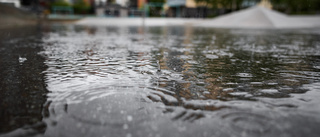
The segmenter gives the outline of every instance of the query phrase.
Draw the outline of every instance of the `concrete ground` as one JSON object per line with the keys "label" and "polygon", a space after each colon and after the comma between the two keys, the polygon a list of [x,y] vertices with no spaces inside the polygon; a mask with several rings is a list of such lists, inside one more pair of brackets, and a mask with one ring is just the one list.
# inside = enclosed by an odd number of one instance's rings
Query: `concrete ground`
{"label": "concrete ground", "polygon": [[78,25],[85,25],[104,26],[143,26],[141,25],[150,26],[156,26],[175,25],[194,24],[195,24],[199,23],[203,21],[203,19],[195,19],[175,18],[110,18],[92,17],[88,17],[90,18],[85,18],[75,23]]}
{"label": "concrete ground", "polygon": [[0,28],[3,28],[26,25],[31,25],[36,24],[37,20],[36,21],[36,16],[25,11],[23,11],[14,7],[3,4],[0,3]]}

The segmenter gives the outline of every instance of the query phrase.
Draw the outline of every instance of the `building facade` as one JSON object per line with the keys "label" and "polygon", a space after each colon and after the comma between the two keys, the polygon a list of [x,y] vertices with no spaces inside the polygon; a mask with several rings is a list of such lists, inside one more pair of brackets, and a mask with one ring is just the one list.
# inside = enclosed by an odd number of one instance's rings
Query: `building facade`
{"label": "building facade", "polygon": [[203,18],[207,17],[208,9],[206,6],[196,5],[198,4],[194,1],[196,0],[167,0],[165,7],[166,11],[168,17],[178,17],[195,18]]}
{"label": "building facade", "polygon": [[5,4],[14,6],[18,8],[20,8],[21,7],[20,0],[0,0],[0,3],[4,3]]}

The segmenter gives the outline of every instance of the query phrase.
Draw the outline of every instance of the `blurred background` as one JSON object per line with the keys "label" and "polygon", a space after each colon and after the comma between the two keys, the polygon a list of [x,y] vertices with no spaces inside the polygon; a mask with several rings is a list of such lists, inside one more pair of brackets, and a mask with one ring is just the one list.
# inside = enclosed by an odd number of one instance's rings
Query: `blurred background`
{"label": "blurred background", "polygon": [[[273,9],[288,14],[320,14],[320,0],[261,0],[237,0],[0,0],[1,7],[0,10],[2,14],[7,10],[5,7],[10,6],[17,8],[20,10],[36,14],[40,17],[47,18],[54,18],[54,15],[69,15],[69,18],[79,16],[88,16],[111,17],[139,17],[143,16],[152,17],[171,17],[194,18],[209,18],[225,14],[253,6],[261,2]],[[15,14],[12,11],[10,13]]]}

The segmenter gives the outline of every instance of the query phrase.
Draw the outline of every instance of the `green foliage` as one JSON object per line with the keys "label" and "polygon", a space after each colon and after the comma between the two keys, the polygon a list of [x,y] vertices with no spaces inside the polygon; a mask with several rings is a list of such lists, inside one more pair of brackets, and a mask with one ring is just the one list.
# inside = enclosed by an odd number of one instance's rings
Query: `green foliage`
{"label": "green foliage", "polygon": [[[280,10],[278,11],[284,12],[288,14],[309,14],[320,13],[320,0],[270,0],[275,10]],[[241,4],[246,0],[194,0],[198,3],[202,3],[204,2],[208,4],[206,5],[211,5],[212,8],[215,9],[219,8],[231,10],[238,10],[241,8]],[[259,0],[252,0],[250,1],[255,1],[259,2]]]}
{"label": "green foliage", "polygon": [[71,5],[67,2],[64,0],[58,0],[54,2],[51,4],[51,7],[55,6],[59,6],[70,7]]}
{"label": "green foliage", "polygon": [[[241,5],[244,0],[194,0],[198,3],[206,3],[207,5],[211,5],[211,7],[215,9],[219,7],[222,8],[226,9],[230,9],[234,8],[236,9],[240,9]],[[231,5],[235,5],[235,7],[233,6]]]}
{"label": "green foliage", "polygon": [[112,4],[116,3],[116,0],[107,0],[107,4]]}
{"label": "green foliage", "polygon": [[152,17],[161,17],[161,15],[162,7],[149,7],[149,16]]}
{"label": "green foliage", "polygon": [[73,6],[75,14],[87,14],[89,12],[90,8],[90,7],[87,3],[86,4],[84,0],[77,0],[74,4]]}
{"label": "green foliage", "polygon": [[67,2],[64,0],[57,0],[51,4],[51,7],[58,7],[56,6],[65,7],[72,7],[74,11],[75,14],[87,14],[89,11],[91,7],[90,6],[90,5],[83,0],[76,0],[74,4],[72,5]]}
{"label": "green foliage", "polygon": [[148,0],[148,2],[152,2],[165,3],[165,0]]}
{"label": "green foliage", "polygon": [[164,4],[165,2],[165,0],[148,0],[148,3],[155,3],[160,5],[156,6],[150,6],[149,9],[149,13],[150,17],[161,17],[161,15],[162,9],[161,4]]}
{"label": "green foliage", "polygon": [[272,3],[274,7],[274,9],[284,12],[288,13],[289,14],[313,14],[317,12],[320,12],[320,0],[270,0]]}
{"label": "green foliage", "polygon": [[194,0],[198,3],[204,3],[208,5],[210,5],[214,8],[217,8],[217,6],[219,2],[219,0]]}

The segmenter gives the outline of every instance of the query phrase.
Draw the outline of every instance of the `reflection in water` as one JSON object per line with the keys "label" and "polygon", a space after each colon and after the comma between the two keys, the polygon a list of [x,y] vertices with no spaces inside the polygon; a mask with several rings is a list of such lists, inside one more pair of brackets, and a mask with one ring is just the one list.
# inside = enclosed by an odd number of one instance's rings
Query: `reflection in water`
{"label": "reflection in water", "polygon": [[181,27],[168,26],[164,27],[152,27],[143,29],[138,27],[89,27],[68,25],[70,26],[52,26],[52,31],[45,34],[42,45],[44,50],[37,53],[46,58],[44,62],[48,68],[44,71],[46,84],[49,91],[46,105],[48,109],[43,120],[48,125],[43,136],[274,136],[288,135],[293,136],[299,136],[307,133],[311,136],[316,136],[319,132],[316,125],[320,124],[319,113],[319,84],[320,38],[318,33],[298,30],[237,30],[194,28],[189,26]]}

